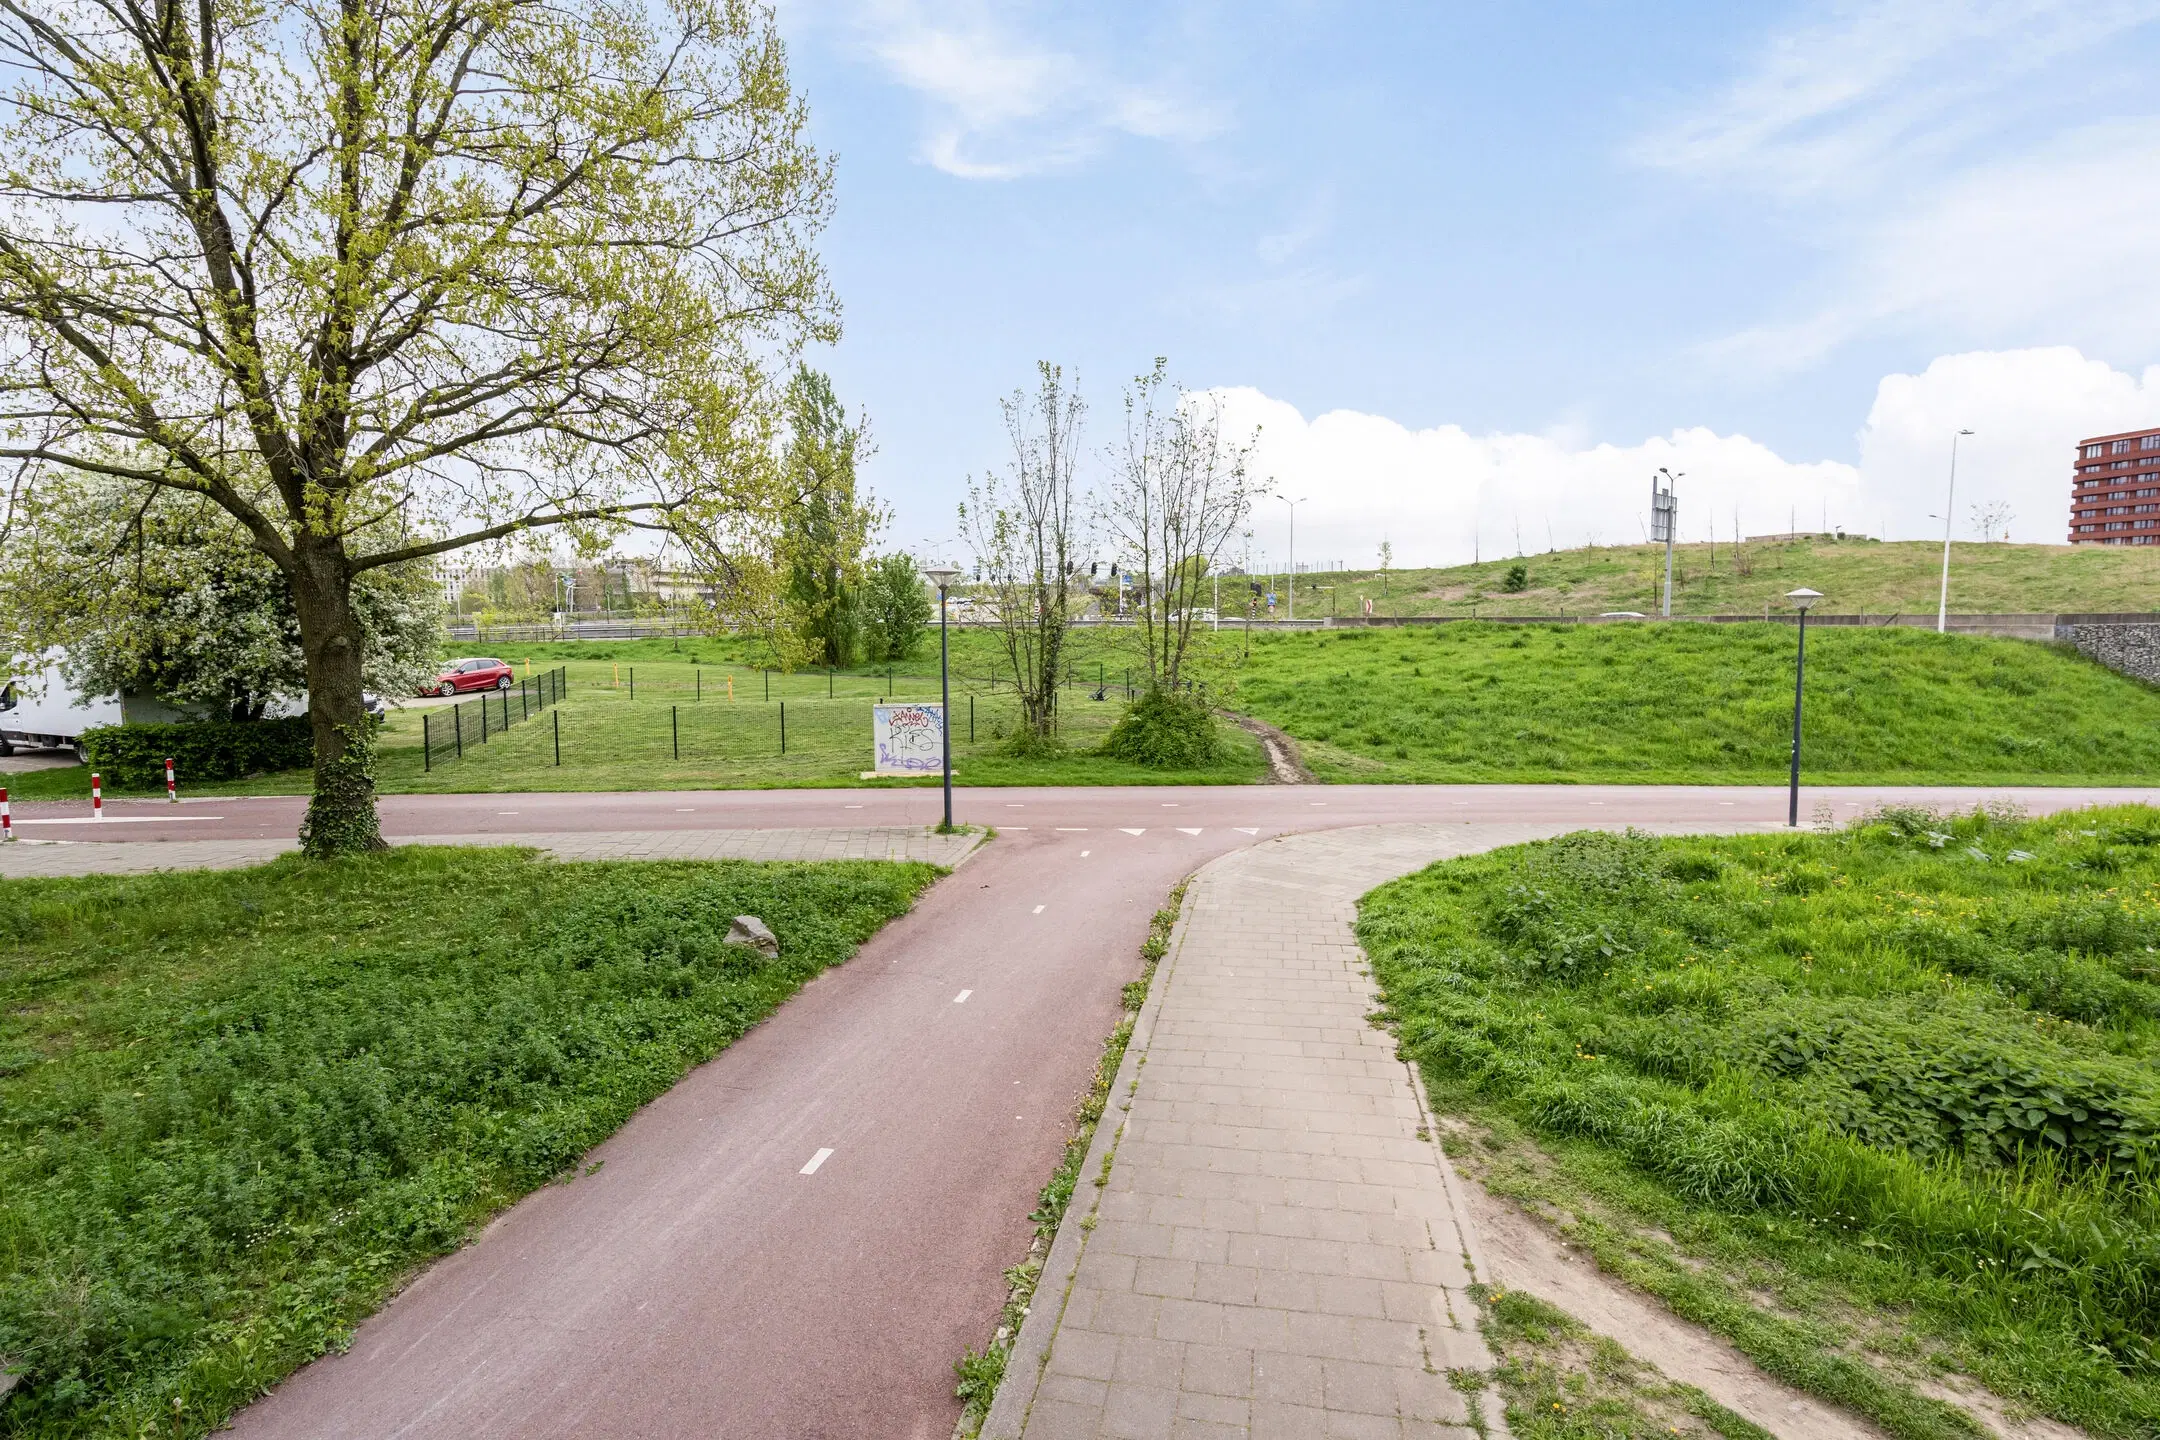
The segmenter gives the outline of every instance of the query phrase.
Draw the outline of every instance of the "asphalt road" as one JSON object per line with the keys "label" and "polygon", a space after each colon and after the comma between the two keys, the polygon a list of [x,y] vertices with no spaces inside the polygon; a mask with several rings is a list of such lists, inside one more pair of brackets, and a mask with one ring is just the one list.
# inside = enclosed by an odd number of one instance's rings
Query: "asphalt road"
{"label": "asphalt road", "polygon": [[[1281,832],[1403,820],[1585,824],[1783,821],[1784,792],[1765,788],[1495,787],[1275,787],[961,791],[957,818],[996,826],[1000,836],[843,966],[819,978],[771,1019],[643,1111],[590,1157],[599,1168],[531,1195],[362,1327],[349,1353],[315,1362],[237,1420],[245,1437],[945,1437],[955,1421],[951,1361],[988,1337],[1003,1298],[1002,1270],[1024,1255],[1036,1192],[1049,1175],[1154,909],[1178,879],[1218,853]],[[935,791],[794,791],[388,797],[382,807],[388,834],[929,823],[938,817]],[[301,802],[266,797],[182,805],[180,822],[48,826],[52,806],[19,807],[27,835],[98,840],[291,834]],[[1962,803],[2011,794],[2035,812],[2101,801],[2160,798],[2160,791],[1808,791],[1802,815],[1827,800],[1840,816],[1885,799]],[[175,813],[160,801],[113,804],[114,820]]]}
{"label": "asphalt road", "polygon": [[[1443,820],[1584,823],[1710,820],[1783,822],[1788,808],[1784,786],[1713,787],[1561,785],[1249,786],[958,789],[955,820],[1007,829],[1207,827],[1256,827],[1261,834],[1353,824]],[[394,795],[380,801],[384,833],[393,839],[446,834],[931,824],[940,819],[942,799],[934,788]],[[105,821],[92,821],[88,800],[17,802],[14,821],[27,838],[79,841],[292,837],[305,809],[304,797],[205,797],[173,805],[161,800],[107,800]],[[1825,803],[1840,820],[1887,801],[1969,805],[1986,797],[2012,798],[2034,812],[2080,805],[2160,800],[2157,788],[2062,788],[1805,787],[1801,793],[1801,820],[1807,824]]]}

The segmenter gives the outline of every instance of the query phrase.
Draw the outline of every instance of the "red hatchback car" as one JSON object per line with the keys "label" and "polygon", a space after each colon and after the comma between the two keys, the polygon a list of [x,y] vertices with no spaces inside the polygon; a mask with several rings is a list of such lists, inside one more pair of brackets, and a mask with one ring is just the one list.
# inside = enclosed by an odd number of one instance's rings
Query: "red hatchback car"
{"label": "red hatchback car", "polygon": [[452,662],[443,669],[429,689],[430,693],[446,697],[462,692],[492,689],[509,689],[515,682],[515,667],[498,659],[488,658],[469,658]]}

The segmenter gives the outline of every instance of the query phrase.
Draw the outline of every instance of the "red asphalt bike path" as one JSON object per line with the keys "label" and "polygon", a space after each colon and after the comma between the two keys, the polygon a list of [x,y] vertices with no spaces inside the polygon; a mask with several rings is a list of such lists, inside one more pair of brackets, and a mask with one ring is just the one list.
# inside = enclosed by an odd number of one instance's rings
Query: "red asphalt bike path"
{"label": "red asphalt bike path", "polygon": [[[600,1167],[530,1195],[361,1326],[350,1352],[313,1363],[237,1418],[241,1437],[946,1437],[956,1420],[951,1362],[988,1339],[1004,1297],[1003,1270],[1025,1254],[1036,1193],[1050,1174],[1154,910],[1178,879],[1223,852],[1284,832],[1403,821],[1577,825],[1782,822],[1786,792],[1772,787],[1248,787],[960,790],[955,818],[997,827],[1000,835],[840,966],[645,1109],[586,1159]],[[938,793],[915,789],[384,797],[389,836],[924,824],[939,818]],[[2009,797],[2033,812],[2160,797],[2160,790],[1806,790],[1802,819],[1827,800],[1839,819],[1891,800],[1960,806]],[[198,802],[216,821],[117,825],[97,839],[289,837],[304,801],[271,797]],[[165,802],[110,802],[115,814],[172,814]]]}

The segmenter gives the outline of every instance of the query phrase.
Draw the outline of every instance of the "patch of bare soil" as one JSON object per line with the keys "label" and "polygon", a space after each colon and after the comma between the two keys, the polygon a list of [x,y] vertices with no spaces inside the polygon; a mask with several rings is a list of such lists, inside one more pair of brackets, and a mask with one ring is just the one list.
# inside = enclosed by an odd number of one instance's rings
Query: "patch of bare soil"
{"label": "patch of bare soil", "polygon": [[1317,784],[1316,778],[1305,765],[1297,742],[1284,731],[1254,717],[1233,711],[1223,711],[1224,715],[1243,729],[1259,738],[1269,763],[1269,779],[1264,783],[1283,784]]}
{"label": "patch of bare soil", "polygon": [[[1596,1334],[1610,1338],[1673,1381],[1698,1388],[1717,1403],[1786,1440],[1883,1440],[1884,1432],[1865,1419],[1768,1376],[1726,1340],[1672,1315],[1660,1302],[1599,1269],[1591,1256],[1560,1233],[1573,1218],[1563,1211],[1537,1216],[1507,1198],[1490,1193],[1445,1154],[1448,1182],[1473,1235],[1471,1253],[1481,1280],[1499,1287],[1522,1290],[1560,1308]],[[1965,1377],[1900,1374],[1917,1391],[1962,1409],[2003,1440],[2087,1440],[2083,1431],[2010,1405]],[[1466,1136],[1471,1127],[1455,1119],[1435,1119],[1448,1132]]]}

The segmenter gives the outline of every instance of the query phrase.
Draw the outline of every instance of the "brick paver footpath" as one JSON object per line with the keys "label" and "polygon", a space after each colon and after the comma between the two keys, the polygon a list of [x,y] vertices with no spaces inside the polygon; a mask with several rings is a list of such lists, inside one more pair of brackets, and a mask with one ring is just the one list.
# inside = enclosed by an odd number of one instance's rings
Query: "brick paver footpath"
{"label": "brick paver footpath", "polygon": [[[989,1440],[1070,1440],[1074,1437],[1471,1437],[1469,1411],[1445,1372],[1491,1365],[1468,1295],[1475,1255],[1411,1073],[1386,1034],[1369,1024],[1375,993],[1351,930],[1359,894],[1434,860],[1556,833],[1556,827],[1393,825],[1288,837],[1225,856],[1201,870],[1136,1030],[1075,1202],[1062,1226],[983,1434]],[[1496,1403],[1485,1408],[1488,1432],[1503,1429]],[[1106,1150],[1113,1161],[1106,1185],[1094,1187]]]}
{"label": "brick paver footpath", "polygon": [[[492,833],[427,836],[393,843],[445,845],[521,845],[545,850],[564,860],[707,860],[814,861],[860,859],[924,861],[950,867],[966,856],[982,838],[978,831],[942,836],[924,827],[806,827],[777,829],[580,832],[549,834]],[[226,869],[258,865],[298,848],[294,840],[238,840],[87,842],[20,841],[0,846],[0,878],[31,878],[191,869]]]}

